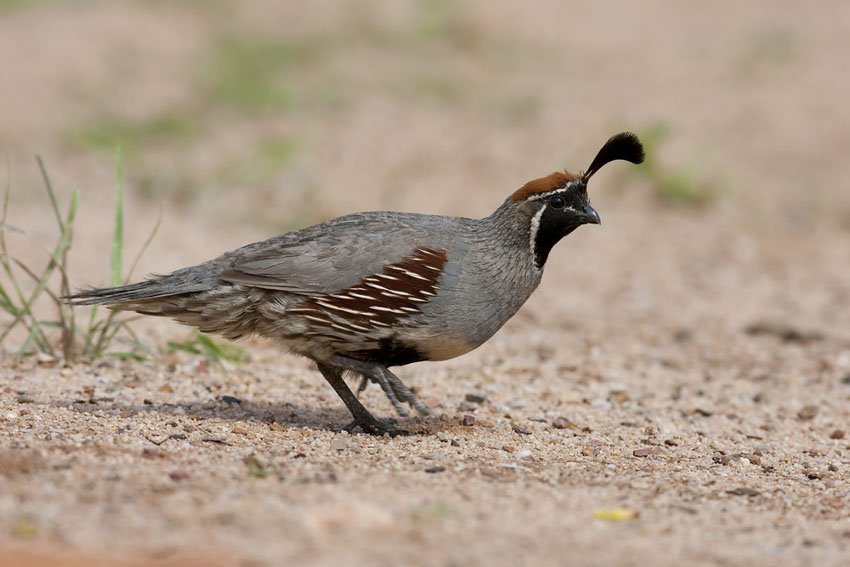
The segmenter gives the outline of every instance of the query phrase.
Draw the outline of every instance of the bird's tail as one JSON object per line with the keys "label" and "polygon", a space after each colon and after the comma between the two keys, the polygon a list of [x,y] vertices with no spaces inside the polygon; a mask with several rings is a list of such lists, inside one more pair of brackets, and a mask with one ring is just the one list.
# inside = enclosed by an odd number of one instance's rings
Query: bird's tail
{"label": "bird's tail", "polygon": [[134,309],[134,306],[175,296],[196,293],[206,291],[212,288],[219,279],[211,272],[194,267],[176,271],[167,275],[154,275],[141,282],[120,286],[112,287],[83,289],[63,298],[72,305],[108,305],[120,308]]}

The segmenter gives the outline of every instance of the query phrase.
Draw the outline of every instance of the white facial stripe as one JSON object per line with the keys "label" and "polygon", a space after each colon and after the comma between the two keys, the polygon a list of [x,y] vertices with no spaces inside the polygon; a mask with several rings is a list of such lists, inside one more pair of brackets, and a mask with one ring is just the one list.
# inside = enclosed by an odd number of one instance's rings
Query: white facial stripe
{"label": "white facial stripe", "polygon": [[563,187],[547,192],[534,194],[530,196],[525,200],[530,201],[534,201],[544,199],[558,193],[563,193],[577,185],[581,183],[580,181],[572,181]]}
{"label": "white facial stripe", "polygon": [[[532,251],[532,257],[536,257],[536,248],[535,246],[537,234],[539,229],[540,223],[541,218],[546,209],[546,206],[542,206],[540,210],[536,212],[531,221],[530,234],[530,242],[529,242],[531,253]],[[534,264],[536,270],[540,271],[536,266],[536,261]]]}

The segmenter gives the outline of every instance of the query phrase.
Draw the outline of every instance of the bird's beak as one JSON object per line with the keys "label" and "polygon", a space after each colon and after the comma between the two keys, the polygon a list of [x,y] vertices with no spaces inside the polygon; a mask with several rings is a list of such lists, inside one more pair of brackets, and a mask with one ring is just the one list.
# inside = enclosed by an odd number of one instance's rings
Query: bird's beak
{"label": "bird's beak", "polygon": [[601,225],[601,220],[596,210],[589,204],[585,204],[579,214],[583,222],[587,224],[594,224]]}

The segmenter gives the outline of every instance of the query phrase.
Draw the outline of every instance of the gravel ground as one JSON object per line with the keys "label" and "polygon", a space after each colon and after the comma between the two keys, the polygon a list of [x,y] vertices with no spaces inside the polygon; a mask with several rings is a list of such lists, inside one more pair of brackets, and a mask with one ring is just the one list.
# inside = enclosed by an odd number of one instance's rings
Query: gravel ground
{"label": "gravel ground", "polygon": [[[329,81],[340,98],[270,114],[204,107],[205,131],[201,139],[128,153],[129,247],[140,245],[164,203],[163,226],[139,270],[165,272],[277,232],[354,210],[388,208],[473,216],[486,214],[521,183],[565,165],[579,170],[618,124],[638,129],[659,121],[669,129],[668,140],[650,148],[660,164],[700,184],[719,183],[725,192],[705,207],[660,204],[649,178],[625,174],[625,163],[599,173],[591,190],[604,225],[580,229],[555,248],[541,289],[492,341],[458,360],[401,367],[398,373],[433,410],[433,416],[400,421],[414,435],[392,439],[340,432],[350,416],[310,362],[285,355],[269,342],[244,342],[250,361],[221,365],[165,351],[166,341],[187,339],[187,330],[167,321],[138,321],[141,340],[162,354],[144,362],[113,360],[67,366],[46,356],[17,359],[11,338],[0,357],[0,565],[663,565],[845,565],[850,554],[850,198],[846,188],[850,83],[842,72],[850,10],[837,0],[814,14],[793,2],[688,7],[659,0],[645,3],[609,2],[585,13],[570,3],[539,3],[537,11],[478,1],[442,16],[448,35],[385,49],[414,16],[436,26],[412,1],[363,16],[330,1],[302,10],[255,1],[213,16],[159,3],[45,3],[0,15],[0,63],[18,84],[0,89],[0,139],[12,165],[11,222],[46,242],[54,235],[29,155],[44,152],[62,199],[76,181],[84,190],[72,262],[75,283],[103,282],[111,220],[96,203],[110,199],[111,160],[67,142],[70,132],[107,111],[138,117],[202,104],[183,80],[219,34],[275,31],[289,38],[332,38],[347,47],[291,72],[317,101]],[[222,174],[217,166],[260,138],[298,134],[300,150],[285,169],[265,177]],[[373,385],[362,396],[378,416],[393,410]],[[407,74],[430,64],[448,83]],[[30,239],[10,243],[36,259]],[[405,89],[408,80],[428,91],[423,99]],[[361,27],[380,39],[370,43],[355,35]]]}

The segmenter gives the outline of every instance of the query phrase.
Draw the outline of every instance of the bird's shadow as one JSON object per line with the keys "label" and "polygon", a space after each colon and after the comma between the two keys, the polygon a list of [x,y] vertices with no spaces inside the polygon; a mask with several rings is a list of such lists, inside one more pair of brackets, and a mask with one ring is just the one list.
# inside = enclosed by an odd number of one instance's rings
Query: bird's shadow
{"label": "bird's shadow", "polygon": [[[106,413],[126,418],[139,414],[158,414],[163,416],[188,417],[198,420],[216,419],[272,424],[291,429],[340,432],[352,419],[351,414],[344,408],[319,408],[289,403],[274,403],[239,399],[232,396],[222,396],[217,399],[202,401],[180,401],[173,403],[129,404],[91,400],[66,403],[55,402],[48,405],[67,408],[84,413]],[[423,434],[428,432],[443,418],[435,416],[424,417],[414,416],[409,418],[398,418],[397,425],[414,434]]]}

